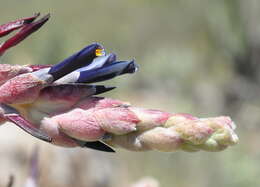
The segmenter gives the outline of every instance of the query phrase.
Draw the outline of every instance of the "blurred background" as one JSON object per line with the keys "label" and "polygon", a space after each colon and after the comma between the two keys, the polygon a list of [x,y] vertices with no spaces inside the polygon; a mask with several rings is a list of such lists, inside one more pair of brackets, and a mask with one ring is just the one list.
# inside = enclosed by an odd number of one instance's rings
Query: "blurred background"
{"label": "blurred background", "polygon": [[67,187],[71,186],[84,187],[127,187],[131,183],[145,176],[151,176],[158,180],[162,187],[207,187],[230,186],[228,187],[260,186],[260,101],[258,97],[260,90],[260,2],[256,0],[239,0],[235,1],[221,0],[216,1],[204,0],[160,0],[133,0],[129,1],[103,0],[89,1],[85,0],[69,1],[11,0],[7,1],[1,0],[0,24],[22,17],[31,16],[34,12],[51,13],[51,19],[42,29],[4,55],[1,59],[1,63],[20,64],[49,64],[56,63],[89,44],[93,42],[100,42],[106,47],[107,51],[117,53],[120,59],[135,59],[140,66],[140,70],[134,75],[125,75],[105,84],[119,87],[104,96],[106,96],[128,101],[133,105],[150,108],[161,109],[171,112],[186,112],[201,117],[228,115],[236,122],[240,143],[222,152],[216,153],[199,152],[195,153],[176,152],[171,154],[156,152],[150,152],[140,153],[118,150],[116,154],[110,154],[84,149],[67,149],[54,146],[42,142],[28,135],[13,125],[5,125],[0,127],[0,186],[5,187],[11,174],[15,176],[15,186],[23,186],[29,173],[30,156],[35,146],[39,147],[39,163],[40,171],[39,186],[58,187]]}

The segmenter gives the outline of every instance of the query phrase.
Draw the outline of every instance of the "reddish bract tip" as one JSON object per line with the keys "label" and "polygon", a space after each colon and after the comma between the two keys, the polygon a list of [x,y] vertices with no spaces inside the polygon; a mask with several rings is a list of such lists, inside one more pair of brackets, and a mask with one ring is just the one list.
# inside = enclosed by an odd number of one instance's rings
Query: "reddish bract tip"
{"label": "reddish bract tip", "polygon": [[6,35],[7,35],[13,31],[18,29],[25,25],[26,24],[28,24],[34,21],[40,14],[41,13],[37,13],[33,16],[29,17],[16,20],[2,25],[0,25],[0,37],[2,37]]}
{"label": "reddish bract tip", "polygon": [[51,67],[53,65],[29,65],[29,66],[32,70],[33,71],[38,71],[38,70]]}
{"label": "reddish bract tip", "polygon": [[[22,28],[19,32],[5,42],[1,45],[0,46],[0,55],[1,55],[8,49],[16,45],[26,38],[34,32],[36,31],[49,20],[50,16],[50,14],[48,14],[39,20],[35,22],[33,22],[34,20],[38,15],[38,14],[33,17],[29,18],[27,18],[24,20],[22,20],[23,24],[20,26],[16,26],[18,27],[14,29]],[[13,30],[9,29],[9,33]],[[24,24],[25,23],[27,24]]]}

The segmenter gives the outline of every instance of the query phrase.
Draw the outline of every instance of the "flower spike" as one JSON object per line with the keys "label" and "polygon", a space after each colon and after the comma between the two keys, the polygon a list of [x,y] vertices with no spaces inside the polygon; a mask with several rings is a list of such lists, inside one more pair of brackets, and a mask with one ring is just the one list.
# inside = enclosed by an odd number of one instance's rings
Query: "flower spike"
{"label": "flower spike", "polygon": [[[138,66],[134,61],[117,61],[116,55],[112,53],[106,55],[103,46],[97,43],[93,43],[66,59],[55,65],[14,65],[0,64],[0,124],[8,121],[13,123],[34,137],[59,146],[72,147],[84,147],[107,152],[115,152],[113,148],[119,147],[134,151],[143,151],[154,150],[166,152],[174,152],[180,150],[190,152],[203,151],[220,151],[230,146],[237,144],[238,138],[235,132],[235,123],[227,116],[208,118],[199,118],[186,114],[170,113],[162,111],[135,107],[126,102],[95,96],[116,88],[99,85],[88,85],[92,83],[108,80],[120,75],[137,72]],[[0,55],[10,48],[16,45],[41,27],[49,18],[49,14],[36,21],[38,14],[31,17],[25,18],[0,26],[0,37],[8,34],[15,30],[20,29],[20,31],[0,46]]]}

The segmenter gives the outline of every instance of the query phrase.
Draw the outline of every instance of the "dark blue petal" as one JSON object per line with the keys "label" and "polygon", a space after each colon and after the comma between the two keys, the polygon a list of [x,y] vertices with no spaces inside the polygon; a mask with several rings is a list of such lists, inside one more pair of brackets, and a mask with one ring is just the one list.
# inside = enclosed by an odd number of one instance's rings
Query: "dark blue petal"
{"label": "dark blue petal", "polygon": [[88,46],[71,56],[59,63],[53,66],[52,67],[48,73],[52,75],[54,78],[54,80],[56,80],[73,71],[77,69],[90,64],[96,56],[96,49],[103,49],[103,48],[100,44],[96,43],[94,43]]}
{"label": "dark blue petal", "polygon": [[113,62],[115,62],[111,60],[115,60],[116,57],[115,54],[107,54],[109,55],[98,57],[97,57],[88,65],[78,69],[68,74],[67,74],[59,79],[55,81],[55,84],[62,84],[73,83],[77,82],[77,81],[80,76],[80,72],[85,72],[96,69],[101,68],[104,66]]}
{"label": "dark blue petal", "polygon": [[104,55],[106,56],[97,57],[88,65],[76,70],[77,72],[81,72],[94,69],[100,68],[105,65],[110,63],[115,62],[116,58],[115,54],[111,53],[112,54]]}
{"label": "dark blue petal", "polygon": [[128,73],[133,73],[137,70],[137,66],[135,62],[133,61],[118,61],[120,62],[116,62],[108,64],[100,68],[84,71],[80,72],[80,74],[77,81],[75,82],[82,83],[89,83],[98,82],[106,80],[111,79],[119,75],[120,75]]}
{"label": "dark blue petal", "polygon": [[117,57],[115,53],[111,53],[109,54],[109,58],[106,63],[107,64],[112,63],[116,61]]}

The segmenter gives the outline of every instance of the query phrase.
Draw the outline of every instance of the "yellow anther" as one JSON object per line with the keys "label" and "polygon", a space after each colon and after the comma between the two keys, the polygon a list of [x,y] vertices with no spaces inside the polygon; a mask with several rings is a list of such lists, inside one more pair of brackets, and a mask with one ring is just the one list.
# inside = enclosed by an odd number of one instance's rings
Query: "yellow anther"
{"label": "yellow anther", "polygon": [[97,57],[101,56],[105,56],[105,50],[103,49],[96,49],[95,53]]}

